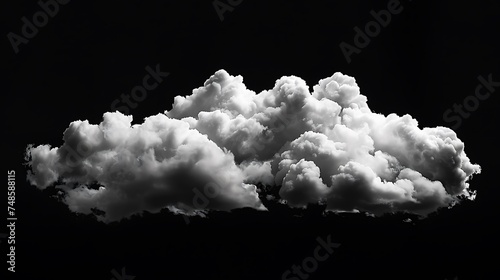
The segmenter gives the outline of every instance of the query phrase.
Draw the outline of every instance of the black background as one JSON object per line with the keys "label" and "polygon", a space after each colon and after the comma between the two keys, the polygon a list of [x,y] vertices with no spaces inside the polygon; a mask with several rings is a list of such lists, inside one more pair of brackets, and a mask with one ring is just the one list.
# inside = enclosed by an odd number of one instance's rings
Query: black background
{"label": "black background", "polygon": [[[61,146],[63,132],[71,121],[82,119],[98,124],[104,112],[111,111],[111,102],[142,82],[146,66],[160,64],[160,69],[171,74],[131,112],[135,123],[141,123],[143,118],[170,109],[175,95],[188,95],[220,68],[234,75],[242,75],[248,88],[257,92],[272,88],[276,80],[285,75],[298,75],[310,86],[338,71],[355,77],[372,110],[381,113],[409,114],[419,121],[420,127],[452,126],[443,120],[443,113],[474,93],[480,75],[500,81],[498,45],[500,4],[494,1],[400,1],[404,9],[364,48],[347,63],[339,47],[342,41],[353,45],[354,27],[364,28],[372,18],[369,11],[386,9],[387,1],[263,1],[245,0],[220,20],[211,1],[74,1],[60,6],[60,10],[27,44],[20,45],[16,55],[6,35],[10,32],[21,34],[23,15],[30,19],[40,8],[35,1],[11,1],[1,9],[4,63],[3,102],[5,169],[17,171],[16,274],[6,273],[8,279],[113,279],[111,270],[124,268],[138,280],[169,279],[281,279],[283,272],[312,254],[317,238],[329,236],[342,245],[307,279],[465,279],[498,279],[498,185],[495,176],[497,170],[498,88],[456,130],[471,161],[482,165],[482,174],[473,177],[471,188],[478,191],[477,199],[439,212],[424,220],[403,223],[404,215],[395,215],[377,219],[353,214],[321,216],[314,208],[302,214],[280,205],[268,205],[269,213],[240,208],[232,214],[212,213],[208,219],[194,218],[188,226],[181,216],[163,213],[106,225],[70,212],[65,205],[26,182],[23,154],[27,144]],[[7,245],[4,238],[1,244],[2,261],[6,258]],[[6,211],[6,190],[1,195]],[[7,264],[3,261],[2,270],[7,271]]]}

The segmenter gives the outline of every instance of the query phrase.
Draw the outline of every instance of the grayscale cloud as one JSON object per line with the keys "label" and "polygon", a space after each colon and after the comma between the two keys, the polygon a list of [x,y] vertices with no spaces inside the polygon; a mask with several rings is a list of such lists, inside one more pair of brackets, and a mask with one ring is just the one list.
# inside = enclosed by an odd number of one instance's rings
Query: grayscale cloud
{"label": "grayscale cloud", "polygon": [[[383,114],[373,112],[367,105],[367,97],[361,94],[354,78],[340,73],[321,80],[311,90],[300,77],[290,76],[279,78],[272,89],[257,93],[245,87],[242,76],[232,76],[220,69],[189,96],[176,96],[171,110],[146,118],[142,124],[131,125],[132,117],[118,112],[105,113],[102,122],[96,125],[85,121],[73,121],[63,135],[64,144],[60,147],[30,145],[27,149],[27,160],[31,169],[28,176],[30,183],[40,188],[56,187],[71,210],[80,213],[93,213],[92,208],[104,211],[98,218],[104,222],[114,221],[147,211],[154,213],[166,208],[178,213],[192,213],[205,209],[228,210],[245,207],[266,210],[259,198],[257,184],[280,186],[279,198],[291,207],[306,207],[308,203],[322,203],[331,211],[365,211],[376,215],[401,211],[425,215],[456,203],[461,198],[474,199],[475,195],[469,188],[469,178],[481,171],[480,166],[471,163],[464,150],[464,144],[451,129],[445,127],[419,128],[417,121],[409,115]],[[207,192],[206,184],[212,184],[212,192]],[[201,205],[199,199],[208,201]]]}

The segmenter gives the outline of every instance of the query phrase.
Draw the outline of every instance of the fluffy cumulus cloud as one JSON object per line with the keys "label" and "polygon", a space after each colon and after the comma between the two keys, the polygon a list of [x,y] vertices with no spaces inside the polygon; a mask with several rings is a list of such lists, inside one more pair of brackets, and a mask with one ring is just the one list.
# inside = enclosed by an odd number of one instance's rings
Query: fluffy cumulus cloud
{"label": "fluffy cumulus cloud", "polygon": [[29,146],[27,150],[30,171],[28,180],[39,188],[56,187],[71,210],[81,213],[99,213],[99,220],[114,221],[147,211],[155,213],[166,207],[174,212],[191,213],[204,209],[228,210],[245,207],[266,210],[259,198],[256,185],[278,186],[280,199],[292,207],[304,208],[310,203],[322,203],[331,211],[365,211],[375,215],[403,211],[424,215],[455,203],[460,198],[474,199],[468,182],[472,175],[480,172],[479,165],[471,163],[464,150],[464,144],[451,129],[445,127],[419,128],[418,122],[409,115],[399,116],[395,114],[383,115],[371,111],[354,78],[340,73],[321,80],[310,90],[303,79],[293,76],[283,77],[277,81],[272,89],[256,93],[246,88],[242,76],[232,76],[220,69],[189,96],[176,96],[171,110],[146,118],[142,124],[131,125],[132,117],[117,112],[104,114],[102,122],[98,126],[85,121],[73,121],[63,135],[64,145],[53,148],[49,145]]}

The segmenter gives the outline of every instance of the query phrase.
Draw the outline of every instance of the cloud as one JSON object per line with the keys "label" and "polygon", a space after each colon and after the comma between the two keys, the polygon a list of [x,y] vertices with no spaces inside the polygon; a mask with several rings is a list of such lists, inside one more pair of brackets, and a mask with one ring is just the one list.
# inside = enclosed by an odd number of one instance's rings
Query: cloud
{"label": "cloud", "polygon": [[[43,189],[54,184],[66,192],[65,201],[71,210],[81,213],[91,213],[92,207],[104,211],[107,215],[101,218],[106,221],[114,221],[144,211],[157,212],[169,205],[188,212],[200,208],[196,205],[204,203],[196,200],[211,198],[208,207],[212,209],[228,210],[241,207],[251,207],[264,210],[255,190],[244,183],[245,174],[234,162],[234,158],[232,154],[221,149],[204,135],[190,128],[186,122],[169,118],[162,113],[148,118],[140,125],[131,125],[132,117],[123,115],[118,113],[105,113],[103,123],[94,126],[85,121],[74,121],[64,133],[64,146],[57,148],[51,148],[47,145],[29,148],[33,173],[28,176],[31,183]],[[206,188],[206,184],[214,184],[219,195],[211,197]],[[97,183],[99,188],[91,188]]]}
{"label": "cloud", "polygon": [[96,208],[106,213],[98,218],[104,221],[119,220],[144,211],[157,212],[165,208],[175,212],[192,213],[205,208],[223,210],[245,207],[265,210],[257,194],[256,184],[280,186],[279,197],[291,207],[306,207],[310,203],[324,203],[329,211],[365,211],[376,215],[401,211],[424,215],[453,204],[461,197],[474,199],[468,183],[473,174],[481,173],[480,165],[471,163],[464,151],[464,144],[451,129],[445,127],[419,128],[418,122],[409,115],[399,116],[395,114],[384,115],[371,111],[354,78],[340,73],[319,81],[311,93],[306,82],[299,77],[289,76],[278,79],[272,89],[256,93],[246,88],[242,76],[232,76],[220,69],[188,97],[176,96],[171,110],[146,118],[142,124],[131,125],[132,117],[118,113],[105,113],[99,126],[83,121],[73,121],[64,133],[62,146],[53,148],[49,145],[29,146],[27,150],[29,164],[31,168],[28,178],[31,183],[39,188],[56,187],[64,193],[64,201],[72,211],[89,214]]}

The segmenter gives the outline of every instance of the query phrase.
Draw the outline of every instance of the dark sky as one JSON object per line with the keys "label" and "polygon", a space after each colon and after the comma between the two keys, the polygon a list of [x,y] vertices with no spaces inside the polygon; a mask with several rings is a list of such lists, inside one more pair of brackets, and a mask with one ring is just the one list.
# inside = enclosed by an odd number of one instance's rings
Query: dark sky
{"label": "dark sky", "polygon": [[[180,216],[164,213],[107,225],[97,222],[91,217],[75,215],[50,195],[50,191],[41,192],[26,182],[23,152],[28,143],[62,145],[62,134],[71,122],[79,119],[99,123],[114,101],[140,83],[146,72],[145,67],[158,65],[170,75],[130,112],[138,124],[145,117],[170,109],[174,96],[189,94],[220,68],[234,75],[242,75],[247,87],[257,92],[272,88],[276,80],[285,75],[295,75],[304,79],[310,86],[338,71],[355,77],[372,110],[379,113],[411,114],[422,127],[451,126],[443,117],[444,112],[474,93],[479,77],[492,75],[494,81],[500,81],[499,54],[500,5],[494,1],[401,1],[402,11],[391,18],[359,53],[353,54],[349,64],[338,46],[342,41],[354,46],[355,27],[362,29],[374,19],[370,12],[387,9],[387,0],[374,4],[367,1],[257,1],[243,0],[220,19],[211,1],[72,1],[59,7],[59,11],[25,44],[20,44],[17,54],[8,39],[9,31],[22,36],[23,16],[31,21],[40,8],[36,1],[18,1],[3,4],[2,12],[4,68],[4,148],[8,154],[4,161],[6,170],[15,170],[17,179],[16,276],[26,279],[113,279],[112,270],[121,271],[122,267],[137,280],[170,279],[281,279],[283,272],[310,256],[317,245],[316,238],[329,236],[342,245],[306,279],[454,279],[498,279],[498,206],[499,193],[496,175],[499,86],[455,129],[472,161],[482,166],[482,174],[473,177],[471,188],[478,191],[477,199],[438,213],[415,223],[402,222],[403,214],[374,219],[360,215],[330,215],[323,217],[313,210],[300,214],[280,205],[270,205],[276,210],[264,213],[241,208],[232,214],[212,213],[208,219],[194,218],[188,226]],[[1,242],[2,261],[7,251],[6,242]],[[6,203],[6,191],[0,195]],[[9,272],[7,279],[17,279]]]}

